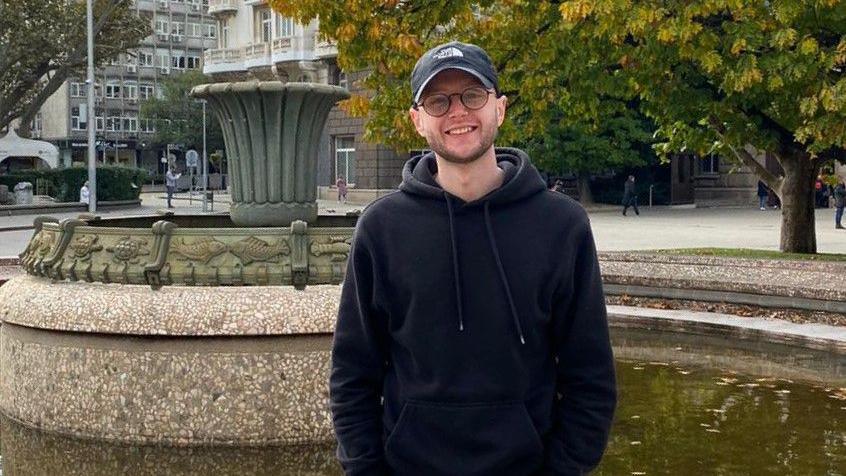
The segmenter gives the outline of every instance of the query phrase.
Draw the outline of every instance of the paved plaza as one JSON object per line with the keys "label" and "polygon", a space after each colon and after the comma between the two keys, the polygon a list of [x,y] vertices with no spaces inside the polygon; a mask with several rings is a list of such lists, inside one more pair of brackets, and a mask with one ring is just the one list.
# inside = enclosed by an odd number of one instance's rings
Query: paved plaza
{"label": "paved plaza", "polygon": [[[598,251],[618,251],[697,247],[731,247],[778,250],[781,210],[761,211],[752,206],[746,208],[642,207],[640,217],[631,213],[622,217],[619,207],[599,206],[589,211]],[[818,251],[828,253],[846,253],[846,230],[834,230],[834,209],[817,209],[816,224]],[[14,256],[21,252],[32,234],[31,230],[3,231],[11,227],[31,225],[34,215],[0,217],[0,256]],[[102,215],[106,217],[147,214],[153,214],[165,207],[164,193],[142,193],[142,206],[130,209],[104,211]],[[187,193],[180,193],[173,202],[177,214],[202,212],[202,201],[197,193],[190,201]],[[362,205],[342,204],[333,201],[319,200],[321,213],[340,214],[362,209]],[[219,212],[228,209],[228,194],[215,195],[214,211]],[[75,217],[79,213],[62,213],[53,215],[59,218]]]}

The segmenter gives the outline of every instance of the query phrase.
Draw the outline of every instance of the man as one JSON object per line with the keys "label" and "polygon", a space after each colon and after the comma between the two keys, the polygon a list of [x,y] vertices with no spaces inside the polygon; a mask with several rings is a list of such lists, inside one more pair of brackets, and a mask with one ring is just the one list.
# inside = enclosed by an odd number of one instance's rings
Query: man
{"label": "man", "polygon": [[80,196],[79,201],[84,204],[89,205],[90,200],[90,196],[89,181],[86,180],[83,185],[80,189]]}
{"label": "man", "polygon": [[766,210],[766,205],[769,194],[769,188],[763,181],[759,180],[757,184],[757,192],[759,208],[762,212]]}
{"label": "man", "polygon": [[624,185],[623,204],[623,209],[622,214],[626,216],[628,207],[632,206],[637,216],[639,214],[639,210],[637,204],[637,195],[635,192],[635,178],[633,175],[629,175],[627,180]]}
{"label": "man", "polygon": [[834,205],[836,209],[835,214],[835,229],[844,229],[842,223],[842,219],[844,211],[844,207],[846,207],[846,179],[840,177],[838,185],[835,188],[833,194],[835,201]]}
{"label": "man", "polygon": [[598,464],[605,447],[616,402],[615,376],[598,261],[588,219],[580,205],[563,194],[551,192],[522,150],[494,147],[493,142],[506,114],[506,97],[499,92],[497,75],[487,54],[477,46],[452,41],[426,52],[412,72],[412,122],[433,151],[406,162],[401,189],[372,203],[360,217],[351,249],[333,346],[330,397],[340,462],[348,475],[573,475],[585,473]]}
{"label": "man", "polygon": [[555,192],[564,193],[564,185],[563,180],[559,179],[557,180],[556,180],[551,190]]}
{"label": "man", "polygon": [[175,173],[175,168],[171,165],[168,169],[166,176],[167,203],[167,208],[174,208],[171,203],[172,198],[177,186],[177,181],[182,175]]}

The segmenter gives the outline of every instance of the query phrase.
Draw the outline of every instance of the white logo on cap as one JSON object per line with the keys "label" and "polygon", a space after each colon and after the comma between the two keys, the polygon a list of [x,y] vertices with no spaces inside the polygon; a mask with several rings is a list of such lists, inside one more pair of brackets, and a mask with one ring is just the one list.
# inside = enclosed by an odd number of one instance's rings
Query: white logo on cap
{"label": "white logo on cap", "polygon": [[434,54],[433,55],[433,59],[442,59],[450,57],[463,57],[464,55],[458,48],[454,47],[450,47],[441,50]]}

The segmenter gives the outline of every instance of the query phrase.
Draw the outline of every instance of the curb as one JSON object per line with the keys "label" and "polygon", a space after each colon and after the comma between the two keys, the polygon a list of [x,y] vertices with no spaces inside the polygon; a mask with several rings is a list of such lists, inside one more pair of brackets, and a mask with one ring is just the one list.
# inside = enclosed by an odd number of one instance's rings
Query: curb
{"label": "curb", "polygon": [[[66,202],[62,203],[37,205],[16,205],[0,206],[0,215],[10,216],[29,215],[38,215],[54,213],[61,213],[76,212],[85,213],[89,210],[86,205],[75,202]],[[141,205],[141,199],[129,200],[108,201],[98,202],[98,208],[113,209],[136,207]]]}
{"label": "curb", "polygon": [[603,288],[606,294],[618,296],[623,295],[669,299],[680,299],[750,305],[772,308],[782,308],[841,313],[846,314],[846,302],[797,297],[784,296],[769,294],[758,294],[715,290],[684,288],[660,287],[624,284],[603,283]]}
{"label": "curb", "polygon": [[673,332],[752,341],[764,340],[771,343],[795,346],[834,353],[846,357],[846,328],[822,324],[798,324],[783,320],[733,316],[726,314],[681,310],[665,310],[625,306],[607,305],[609,327],[668,331]]}

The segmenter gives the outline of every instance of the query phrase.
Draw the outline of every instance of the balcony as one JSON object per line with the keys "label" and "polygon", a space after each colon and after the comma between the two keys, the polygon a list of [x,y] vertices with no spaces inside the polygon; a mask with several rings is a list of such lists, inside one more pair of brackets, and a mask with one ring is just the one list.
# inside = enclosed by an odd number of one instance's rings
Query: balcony
{"label": "balcony", "polygon": [[326,40],[323,36],[318,33],[315,33],[314,44],[314,56],[319,59],[330,57],[336,57],[338,53],[336,43]]}
{"label": "balcony", "polygon": [[210,74],[228,72],[245,71],[244,61],[245,59],[244,48],[222,48],[218,49],[207,49],[204,53],[203,73]]}
{"label": "balcony", "polygon": [[219,14],[236,13],[238,9],[237,0],[209,0],[208,13],[211,14]]}
{"label": "balcony", "polygon": [[259,43],[246,46],[244,49],[244,62],[246,68],[253,68],[257,67],[270,66],[271,56],[270,58],[271,43]]}

